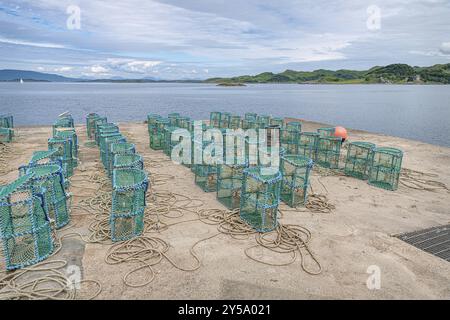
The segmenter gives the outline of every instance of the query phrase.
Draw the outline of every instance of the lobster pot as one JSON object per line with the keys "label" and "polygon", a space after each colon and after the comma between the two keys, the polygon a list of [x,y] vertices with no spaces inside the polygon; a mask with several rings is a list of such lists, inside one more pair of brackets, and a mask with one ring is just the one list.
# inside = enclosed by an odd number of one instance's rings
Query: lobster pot
{"label": "lobster pot", "polygon": [[96,120],[101,117],[97,114],[95,113],[91,113],[86,116],[86,125],[87,135],[89,139],[92,139],[94,137],[95,127],[94,129],[95,120]]}
{"label": "lobster pot", "polygon": [[300,132],[298,131],[286,128],[284,128],[280,130],[280,140],[281,146],[285,149],[287,154],[297,154],[298,152],[298,146],[300,134]]}
{"label": "lobster pot", "polygon": [[39,262],[50,256],[54,249],[51,227],[47,217],[41,196],[33,194],[32,190],[25,187],[32,175],[24,175],[12,183],[0,188],[0,236],[3,247],[3,254],[6,264],[7,270],[19,269]]}
{"label": "lobster pot", "polygon": [[213,164],[209,165],[203,164],[195,164],[195,183],[205,192],[215,192],[217,189],[217,166]]}
{"label": "lobster pot", "polygon": [[316,160],[317,164],[323,167],[333,169],[339,169],[340,151],[342,142],[342,138],[332,137],[319,137],[318,142]]}
{"label": "lobster pot", "polygon": [[149,184],[147,175],[143,170],[135,169],[117,169],[113,171],[113,182],[112,209],[110,217],[111,233],[111,239],[114,241],[123,241],[133,238],[142,234],[144,227],[144,213],[146,205],[146,194]]}
{"label": "lobster pot", "polygon": [[257,129],[258,127],[258,125],[256,121],[255,120],[251,120],[243,119],[242,122],[242,129],[244,130],[253,129]]}
{"label": "lobster pot", "polygon": [[57,120],[53,125],[53,136],[55,136],[58,128],[73,128],[74,126],[73,119],[70,117],[65,117]]}
{"label": "lobster pot", "polygon": [[317,129],[317,133],[321,136],[319,137],[329,137],[334,136],[335,129],[334,127],[331,127],[327,128],[321,128]]}
{"label": "lobster pot", "polygon": [[75,168],[78,164],[78,150],[79,152],[78,138],[75,129],[71,128],[68,130],[58,131],[57,129],[55,138],[67,139],[71,139],[72,141],[72,157]]}
{"label": "lobster pot", "polygon": [[33,166],[47,164],[53,164],[57,165],[61,167],[64,178],[64,187],[67,191],[70,181],[67,179],[69,178],[68,171],[68,162],[63,160],[57,156],[57,150],[50,149],[52,150],[41,151],[37,151],[33,152],[32,158],[27,166],[22,167],[18,168],[22,175],[25,174],[25,169]]}
{"label": "lobster pot", "polygon": [[177,119],[177,124],[176,126],[180,128],[187,129],[188,131],[189,127],[189,123],[190,119],[189,117],[180,117],[178,118]]}
{"label": "lobster pot", "polygon": [[161,119],[161,116],[157,114],[148,114],[147,117],[147,123],[150,133],[150,128],[152,128],[156,127],[156,126],[158,119]]}
{"label": "lobster pot", "polygon": [[221,115],[219,128],[225,129],[230,127],[231,119],[231,113],[227,112],[223,112]]}
{"label": "lobster pot", "polygon": [[112,174],[113,166],[114,159],[116,155],[135,154],[135,145],[130,143],[124,142],[115,142],[110,145],[109,152],[108,157],[107,155],[108,161],[107,171],[110,176]]}
{"label": "lobster pot", "polygon": [[55,221],[55,225],[57,229],[61,228],[68,224],[70,219],[69,210],[67,203],[67,196],[64,187],[64,179],[61,167],[55,164],[44,164],[32,166],[26,169],[26,174],[33,174],[32,178],[29,181],[29,185],[35,194],[42,194],[44,198],[44,206],[49,218]]}
{"label": "lobster pot", "polygon": [[369,172],[368,183],[371,185],[382,188],[388,190],[397,190],[402,166],[403,153],[401,150],[394,148],[381,147],[374,149],[371,158]]}
{"label": "lobster pot", "polygon": [[164,148],[164,131],[165,127],[170,125],[170,123],[169,119],[160,118],[156,120],[156,122],[155,127],[150,130],[152,130],[151,134],[149,131],[150,137],[150,148],[154,150],[163,150]]}
{"label": "lobster pot", "polygon": [[178,113],[170,113],[169,115],[168,113],[168,117],[170,124],[170,126],[174,126],[174,128],[177,124],[177,119],[182,116]]}
{"label": "lobster pot", "polygon": [[253,166],[257,166],[259,163],[259,145],[257,140],[246,138],[245,141],[245,161],[250,167]]}
{"label": "lobster pot", "polygon": [[14,132],[12,129],[8,128],[1,128],[0,126],[0,142],[3,143],[8,143],[12,142],[13,137],[14,133]]}
{"label": "lobster pot", "polygon": [[255,113],[245,113],[244,118],[246,120],[251,121],[255,121],[256,123],[257,118],[257,114]]}
{"label": "lobster pot", "polygon": [[102,138],[101,140],[100,155],[102,163],[105,169],[109,169],[110,155],[111,145],[114,143],[125,143],[127,142],[125,138],[120,134],[116,135],[113,135],[105,137],[107,138]]}
{"label": "lobster pot", "polygon": [[120,132],[119,128],[116,124],[112,123],[104,123],[106,124],[99,125],[95,133],[95,138],[97,145],[100,145],[100,141],[101,137],[110,134],[116,134]]}
{"label": "lobster pot", "polygon": [[277,212],[280,199],[280,193],[282,178],[280,171],[274,174],[266,174],[263,168],[257,167],[250,168],[244,169],[243,174],[243,183],[241,192],[240,213],[241,219],[259,232],[266,232],[274,230],[277,226]]}
{"label": "lobster pot", "polygon": [[[286,156],[286,151],[283,147],[275,146],[274,148],[268,147],[267,148],[260,146],[258,150],[258,166],[267,168],[272,166],[276,163],[273,163],[275,159],[272,158],[278,156],[278,161],[279,161],[277,169],[279,169],[279,165],[281,164],[281,159],[285,154]],[[272,152],[274,153],[272,156]]]}
{"label": "lobster pot", "polygon": [[257,117],[257,121],[258,125],[260,128],[264,128],[270,125],[270,123],[271,117],[268,115],[258,115]]}
{"label": "lobster pot", "polygon": [[99,133],[99,127],[102,125],[107,124],[107,118],[105,117],[98,117],[94,122],[94,131],[92,137],[94,137],[95,142],[96,140],[97,146],[99,143],[98,139]]}
{"label": "lobster pot", "polygon": [[268,146],[270,147],[272,144],[273,143],[279,145],[281,141],[280,136],[281,130],[279,126],[277,125],[269,125],[271,126],[266,126],[264,129],[266,130],[265,134],[264,141],[266,141]]}
{"label": "lobster pot", "polygon": [[235,165],[221,164],[217,166],[217,197],[218,201],[225,205],[229,209],[236,209],[240,207],[241,191],[242,187],[243,171],[248,165]]}
{"label": "lobster pot", "polygon": [[180,137],[179,141],[172,141],[172,135],[174,131],[178,129],[177,127],[166,127],[164,131],[164,149],[163,149],[165,154],[170,157],[172,152],[173,147],[180,142],[182,138]]}
{"label": "lobster pot", "polygon": [[210,115],[210,126],[214,127],[215,128],[219,128],[220,126],[221,116],[221,112],[211,112]]}
{"label": "lobster pot", "polygon": [[319,137],[319,134],[314,132],[301,132],[299,135],[298,150],[297,154],[302,155],[308,157],[312,159],[316,159],[317,150]]}
{"label": "lobster pot", "polygon": [[373,149],[376,147],[375,144],[367,142],[352,142],[348,144],[347,154],[346,158],[344,171],[346,175],[354,177],[360,179],[364,180],[368,178],[368,171]]}
{"label": "lobster pot", "polygon": [[280,199],[291,207],[295,208],[296,207],[305,205],[307,200],[307,193],[309,185],[309,179],[311,170],[313,166],[313,160],[307,157],[299,155],[286,155],[281,158],[281,172],[283,176]]}
{"label": "lobster pot", "polygon": [[291,122],[287,122],[286,127],[286,128],[294,130],[299,131],[301,132],[302,128],[302,123],[299,121],[289,121]]}
{"label": "lobster pot", "polygon": [[136,169],[143,170],[144,168],[142,156],[138,154],[118,154],[114,156],[113,170],[118,169]]}
{"label": "lobster pot", "polygon": [[0,115],[0,128],[10,128],[10,129],[14,128],[14,124],[13,117],[12,115]]}
{"label": "lobster pot", "polygon": [[270,125],[273,126],[277,126],[281,128],[284,126],[284,120],[281,118],[272,118],[270,121]]}
{"label": "lobster pot", "polygon": [[236,115],[235,115],[231,117],[230,122],[230,128],[233,129],[237,129],[241,127],[241,117]]}
{"label": "lobster pot", "polygon": [[72,177],[75,165],[72,154],[72,139],[54,138],[50,138],[48,141],[48,150],[56,150],[53,156],[58,158],[62,161],[67,177]]}

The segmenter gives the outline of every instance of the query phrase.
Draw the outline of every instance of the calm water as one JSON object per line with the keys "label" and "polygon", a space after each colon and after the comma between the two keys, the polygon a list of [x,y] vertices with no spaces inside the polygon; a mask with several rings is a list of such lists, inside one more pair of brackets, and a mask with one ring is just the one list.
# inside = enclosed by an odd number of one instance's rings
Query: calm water
{"label": "calm water", "polygon": [[301,118],[380,133],[418,140],[439,145],[450,146],[450,86],[397,86],[375,85],[250,85],[246,87],[225,88],[206,84],[97,84],[31,83],[0,83],[0,113],[13,113],[17,125],[34,125],[51,124],[60,112],[71,111],[77,123],[84,123],[85,114],[92,112],[106,115],[110,121],[144,121],[147,113],[157,113],[164,115],[170,112],[179,112],[196,119],[209,119],[209,111],[227,111],[239,114],[249,112]]}

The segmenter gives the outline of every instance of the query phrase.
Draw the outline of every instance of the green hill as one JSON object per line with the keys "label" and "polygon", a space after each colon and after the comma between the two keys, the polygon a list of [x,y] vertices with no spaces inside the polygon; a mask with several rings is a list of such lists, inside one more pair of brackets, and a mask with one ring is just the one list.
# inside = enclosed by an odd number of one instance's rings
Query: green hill
{"label": "green hill", "polygon": [[266,72],[253,76],[247,75],[229,78],[212,78],[205,81],[212,83],[225,83],[229,82],[234,83],[340,83],[344,84],[363,83],[393,83],[397,84],[416,83],[437,83],[450,84],[450,64],[435,65],[430,67],[412,67],[406,64],[392,64],[384,67],[377,66],[365,71],[359,71],[342,69],[336,71],[320,69],[313,71],[302,71],[286,70],[281,73],[275,74],[271,72]]}

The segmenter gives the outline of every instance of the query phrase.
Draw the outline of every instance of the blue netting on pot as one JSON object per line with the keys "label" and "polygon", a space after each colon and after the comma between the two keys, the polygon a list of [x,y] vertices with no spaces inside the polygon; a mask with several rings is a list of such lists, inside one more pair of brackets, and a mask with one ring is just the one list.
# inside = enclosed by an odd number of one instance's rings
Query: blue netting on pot
{"label": "blue netting on pot", "polygon": [[135,154],[136,150],[135,145],[130,143],[124,142],[115,142],[110,145],[108,157],[108,163],[107,170],[109,175],[112,175],[114,157],[117,155],[134,154]]}
{"label": "blue netting on pot", "polygon": [[72,151],[73,150],[72,145],[72,139],[60,138],[49,138],[48,141],[48,150],[57,150],[53,156],[59,158],[63,164],[65,172],[68,177],[72,177],[75,165],[73,158]]}
{"label": "blue netting on pot", "polygon": [[119,154],[115,155],[114,160],[113,169],[138,169],[142,170],[144,169],[142,156],[138,154]]}
{"label": "blue netting on pot", "polygon": [[399,149],[386,147],[380,147],[374,149],[372,153],[369,170],[368,183],[371,185],[392,191],[397,190],[401,172],[403,156],[403,152]]}
{"label": "blue netting on pot", "polygon": [[28,184],[34,193],[43,195],[44,199],[44,206],[48,215],[55,223],[57,229],[61,228],[68,224],[70,220],[69,209],[67,203],[67,195],[64,186],[64,179],[61,166],[54,164],[38,164],[22,168],[22,174],[32,174],[32,176],[29,180]]}
{"label": "blue netting on pot", "polygon": [[210,115],[210,126],[217,128],[221,127],[220,126],[221,116],[221,112],[211,112]]}
{"label": "blue netting on pot", "polygon": [[277,213],[280,200],[280,193],[282,178],[281,172],[271,173],[267,174],[265,168],[257,167],[248,168],[243,171],[244,174],[241,194],[240,213],[241,219],[259,232],[266,232],[274,230],[277,226]]}
{"label": "blue netting on pot", "polygon": [[50,256],[54,249],[51,227],[43,205],[43,197],[39,195],[33,194],[32,189],[25,187],[33,175],[25,175],[8,185],[0,187],[0,236],[3,246],[3,254],[6,264],[7,271],[21,268],[38,263]]}
{"label": "blue netting on pot", "polygon": [[10,129],[14,128],[14,123],[13,116],[9,114],[7,115],[0,115],[0,128],[10,128]]}
{"label": "blue netting on pot", "polygon": [[225,205],[229,209],[235,209],[240,208],[240,203],[242,186],[243,176],[243,170],[247,168],[247,164],[239,165],[234,164],[230,165],[226,164],[218,164],[217,167],[217,197],[218,201]]}
{"label": "blue netting on pot", "polygon": [[350,142],[348,145],[347,154],[346,158],[344,171],[346,175],[354,177],[360,179],[364,180],[368,178],[368,173],[373,150],[376,148],[375,144],[368,142]]}
{"label": "blue netting on pot", "polygon": [[95,130],[95,121],[101,117],[97,114],[95,113],[91,113],[86,116],[86,125],[87,135],[89,139],[93,139],[94,138]]}
{"label": "blue netting on pot", "polygon": [[8,143],[12,142],[14,134],[14,130],[9,128],[0,128],[0,142],[3,143]]}
{"label": "blue netting on pot", "polygon": [[326,168],[335,169],[339,169],[340,151],[342,143],[342,139],[337,137],[327,136],[320,136],[318,139],[317,153],[316,158],[316,163],[321,166]]}
{"label": "blue netting on pot", "polygon": [[142,234],[144,227],[144,213],[146,205],[146,194],[149,184],[147,175],[143,170],[133,169],[117,169],[113,171],[113,183],[112,206],[110,219],[111,229],[111,239],[114,241],[122,241],[127,240]]}
{"label": "blue netting on pot", "polygon": [[98,146],[99,144],[100,146],[102,136],[110,135],[119,133],[120,132],[119,128],[116,124],[112,123],[105,123],[98,126],[95,132],[95,140]]}
{"label": "blue netting on pot", "polygon": [[299,155],[286,155],[281,158],[281,172],[283,176],[283,180],[281,190],[281,200],[291,207],[296,207],[305,205],[307,200],[310,173],[313,166],[313,160],[307,157]]}
{"label": "blue netting on pot", "polygon": [[108,169],[110,161],[110,149],[112,144],[115,143],[123,143],[127,142],[125,137],[120,134],[121,133],[118,133],[114,134],[108,134],[104,136],[101,137],[100,142],[101,142],[100,149],[100,157],[103,165],[105,169]]}
{"label": "blue netting on pot", "polygon": [[318,144],[319,137],[319,133],[313,132],[301,132],[299,136],[298,149],[297,154],[302,155],[308,157],[312,159],[316,159]]}
{"label": "blue netting on pot", "polygon": [[56,131],[55,138],[66,139],[70,139],[73,141],[71,142],[72,148],[72,157],[73,165],[75,168],[78,164],[78,151],[79,147],[78,142],[78,138],[76,132],[74,128],[64,128],[64,130],[60,132],[58,128]]}

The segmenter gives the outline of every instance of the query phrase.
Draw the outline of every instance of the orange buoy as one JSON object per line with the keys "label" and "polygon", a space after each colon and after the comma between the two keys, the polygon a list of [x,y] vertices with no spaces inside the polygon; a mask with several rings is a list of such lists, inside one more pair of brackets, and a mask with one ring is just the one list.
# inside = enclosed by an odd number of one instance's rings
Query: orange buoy
{"label": "orange buoy", "polygon": [[344,127],[338,126],[336,128],[335,126],[334,135],[336,137],[340,137],[344,141],[348,138],[348,134],[346,129]]}

